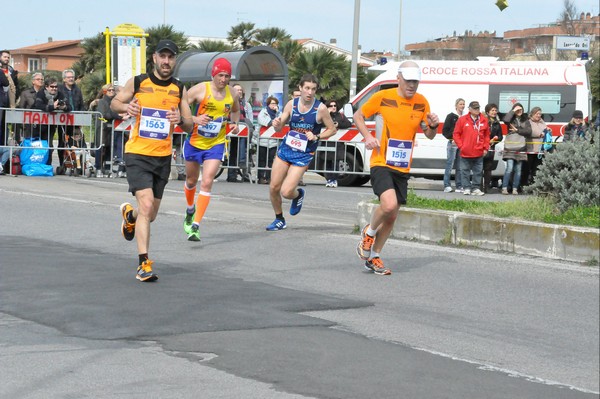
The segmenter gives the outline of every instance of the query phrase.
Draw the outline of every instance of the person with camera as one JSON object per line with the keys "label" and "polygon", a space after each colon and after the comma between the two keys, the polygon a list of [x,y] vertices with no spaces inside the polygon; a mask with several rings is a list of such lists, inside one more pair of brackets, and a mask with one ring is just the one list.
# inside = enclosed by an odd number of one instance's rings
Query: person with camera
{"label": "person with camera", "polygon": [[[34,108],[42,111],[51,113],[59,111],[62,112],[70,112],[71,110],[69,105],[63,93],[58,91],[58,83],[56,79],[52,77],[46,77],[44,84],[44,90],[37,91]],[[45,125],[38,125],[37,132],[33,134],[39,137],[43,140],[47,140],[49,150],[49,154],[47,162],[48,166],[52,164],[52,158],[54,135],[58,126],[47,124]],[[59,137],[59,148],[61,144],[64,148],[64,141],[62,137]],[[60,132],[58,136],[62,136],[62,132]]]}

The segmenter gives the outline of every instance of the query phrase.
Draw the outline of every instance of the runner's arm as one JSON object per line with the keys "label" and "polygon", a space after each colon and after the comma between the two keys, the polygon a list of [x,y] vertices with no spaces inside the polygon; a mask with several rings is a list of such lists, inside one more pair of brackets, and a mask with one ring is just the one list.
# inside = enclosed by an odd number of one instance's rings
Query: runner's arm
{"label": "runner's arm", "polygon": [[289,100],[285,107],[283,111],[280,116],[273,119],[272,125],[275,130],[276,131],[280,131],[283,126],[288,122],[291,115],[293,105],[292,104],[293,100]]}
{"label": "runner's arm", "polygon": [[325,129],[313,137],[309,137],[310,140],[315,140],[324,139],[332,136],[338,131],[325,104],[321,103],[318,109],[317,117],[317,121],[320,119],[323,124],[325,125]]}
{"label": "runner's arm", "polygon": [[372,150],[372,149],[380,147],[380,144],[377,138],[374,137],[369,131],[366,125],[365,120],[365,116],[363,113],[362,109],[359,108],[353,115],[353,119],[354,123],[359,131],[363,136],[365,140],[365,147]]}
{"label": "runner's arm", "polygon": [[187,90],[184,88],[181,100],[179,106],[181,121],[179,125],[183,131],[188,132],[188,133],[192,131],[194,125],[192,116],[188,100]]}
{"label": "runner's arm", "polygon": [[[111,102],[110,109],[119,114],[126,113],[132,116],[136,116],[139,112],[139,106],[135,105],[135,106],[130,107],[130,104],[134,98],[134,78],[132,77],[126,82],[125,86],[121,88],[117,94]],[[137,112],[135,112],[135,108],[137,108]]]}

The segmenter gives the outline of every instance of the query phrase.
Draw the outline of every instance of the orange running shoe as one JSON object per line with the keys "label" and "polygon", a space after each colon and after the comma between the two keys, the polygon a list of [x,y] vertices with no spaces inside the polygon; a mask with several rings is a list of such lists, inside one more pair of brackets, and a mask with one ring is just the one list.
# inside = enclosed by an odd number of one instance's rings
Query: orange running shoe
{"label": "orange running shoe", "polygon": [[139,280],[143,282],[152,282],[157,280],[158,276],[153,271],[152,267],[153,261],[146,259],[142,264],[138,266],[136,277]]}
{"label": "orange running shoe", "polygon": [[124,238],[129,241],[133,240],[135,233],[135,222],[130,223],[127,216],[129,212],[133,212],[133,206],[129,203],[124,203],[120,205],[120,209],[123,220],[121,227],[121,231]]}
{"label": "orange running shoe", "polygon": [[375,241],[375,237],[369,236],[366,232],[370,225],[371,224],[367,224],[361,231],[361,239],[356,249],[358,257],[362,260],[368,260],[371,253],[371,249]]}
{"label": "orange running shoe", "polygon": [[381,275],[390,275],[392,271],[388,269],[384,266],[383,262],[380,257],[375,257],[365,262],[365,268],[368,270],[372,271],[376,274]]}

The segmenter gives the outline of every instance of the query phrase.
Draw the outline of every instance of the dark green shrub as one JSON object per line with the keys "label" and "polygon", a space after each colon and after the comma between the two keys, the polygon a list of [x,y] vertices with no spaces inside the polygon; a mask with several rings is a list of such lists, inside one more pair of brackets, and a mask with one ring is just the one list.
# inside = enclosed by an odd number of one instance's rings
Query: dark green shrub
{"label": "dark green shrub", "polygon": [[552,199],[561,213],[575,206],[598,206],[600,202],[600,157],[598,145],[598,132],[594,132],[590,138],[592,142],[583,140],[563,143],[558,143],[554,152],[545,155],[544,163],[539,167],[534,183],[527,187],[526,191],[539,196],[546,196]]}

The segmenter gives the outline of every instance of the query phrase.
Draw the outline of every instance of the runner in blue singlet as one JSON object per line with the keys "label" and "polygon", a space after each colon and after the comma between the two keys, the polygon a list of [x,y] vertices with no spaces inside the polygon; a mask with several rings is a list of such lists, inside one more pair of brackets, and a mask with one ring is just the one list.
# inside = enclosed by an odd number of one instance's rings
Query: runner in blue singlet
{"label": "runner in blue singlet", "polygon": [[[301,78],[299,88],[302,96],[291,100],[287,103],[280,117],[273,119],[273,126],[276,131],[280,131],[284,124],[289,120],[290,130],[283,140],[273,163],[271,175],[270,196],[276,219],[265,229],[269,231],[277,231],[287,228],[282,209],[282,197],[292,200],[289,214],[294,215],[299,213],[302,207],[305,192],[303,188],[298,188],[298,184],[313,158],[320,139],[330,137],[335,134],[337,130],[325,105],[315,98],[318,83],[316,77],[310,74],[306,74]],[[325,129],[321,132],[324,124]]]}

